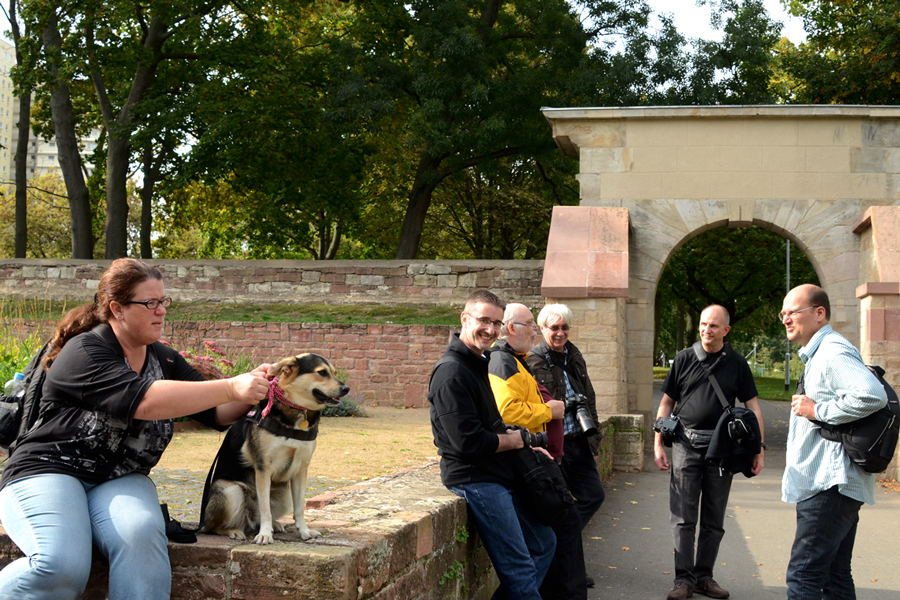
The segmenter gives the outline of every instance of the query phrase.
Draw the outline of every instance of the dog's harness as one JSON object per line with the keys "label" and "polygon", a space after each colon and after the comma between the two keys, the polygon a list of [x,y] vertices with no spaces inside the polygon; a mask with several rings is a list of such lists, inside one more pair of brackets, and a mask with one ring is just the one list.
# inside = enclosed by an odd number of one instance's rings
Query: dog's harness
{"label": "dog's harness", "polygon": [[[292,439],[306,441],[311,441],[317,439],[318,429],[318,424],[321,415],[320,411],[310,411],[303,407],[294,404],[288,401],[283,391],[278,384],[278,377],[272,380],[265,400],[247,414],[245,418],[267,431],[275,435]],[[289,407],[303,412],[308,423],[308,429],[296,429],[285,426],[273,418],[268,417],[276,400]]]}

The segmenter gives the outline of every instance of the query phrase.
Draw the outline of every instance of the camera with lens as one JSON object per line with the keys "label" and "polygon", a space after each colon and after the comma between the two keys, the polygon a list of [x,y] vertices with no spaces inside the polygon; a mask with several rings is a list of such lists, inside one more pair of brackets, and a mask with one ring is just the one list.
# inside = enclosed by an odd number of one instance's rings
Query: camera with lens
{"label": "camera with lens", "polygon": [[525,447],[539,447],[546,448],[549,441],[548,434],[545,432],[530,433],[525,427],[507,425],[507,430],[516,430],[520,432],[523,442]]}
{"label": "camera with lens", "polygon": [[661,433],[664,445],[667,447],[671,447],[673,442],[677,435],[677,430],[679,426],[679,419],[677,415],[672,415],[668,417],[659,417],[654,424],[653,429],[657,432]]}
{"label": "camera with lens", "polygon": [[587,407],[587,398],[582,394],[576,393],[572,395],[565,398],[565,410],[572,413],[579,428],[586,435],[591,436],[597,433],[597,428]]}

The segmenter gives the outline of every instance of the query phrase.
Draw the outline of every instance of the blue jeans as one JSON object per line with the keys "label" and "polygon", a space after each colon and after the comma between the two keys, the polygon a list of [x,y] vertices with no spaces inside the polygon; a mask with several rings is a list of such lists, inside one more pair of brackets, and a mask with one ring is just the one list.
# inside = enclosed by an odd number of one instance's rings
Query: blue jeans
{"label": "blue jeans", "polygon": [[843,496],[835,486],[798,503],[796,507],[797,527],[786,576],[788,600],[856,600],[855,587],[851,572],[851,559],[862,502]]}
{"label": "blue jeans", "polygon": [[[670,520],[673,530],[675,562],[675,583],[685,583],[694,586],[713,577],[713,570],[724,533],[724,523],[728,499],[733,478],[732,474],[706,462],[706,449],[697,449],[684,440],[678,439],[672,445],[670,485]],[[699,514],[699,534],[697,532]]]}
{"label": "blue jeans", "polygon": [[0,518],[8,534],[25,555],[0,571],[0,600],[58,600],[79,597],[88,582],[92,556],[92,543],[109,559],[109,600],[169,599],[171,577],[164,523],[154,483],[145,475],[133,474],[95,485],[85,483],[74,477],[60,474],[42,474],[13,481],[0,491]]}
{"label": "blue jeans", "polygon": [[536,523],[526,515],[510,489],[498,483],[475,483],[449,487],[450,491],[466,500],[469,511],[500,581],[500,585],[492,597],[496,600],[542,600],[538,591],[552,560],[556,545],[556,538],[551,528]]}

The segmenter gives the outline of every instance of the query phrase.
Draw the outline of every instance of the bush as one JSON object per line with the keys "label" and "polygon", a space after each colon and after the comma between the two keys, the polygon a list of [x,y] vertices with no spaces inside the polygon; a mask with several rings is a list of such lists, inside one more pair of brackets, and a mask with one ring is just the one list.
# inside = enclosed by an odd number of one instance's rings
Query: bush
{"label": "bush", "polygon": [[337,405],[325,407],[322,412],[322,417],[368,417],[368,415],[362,406],[355,400],[351,397],[343,397]]}

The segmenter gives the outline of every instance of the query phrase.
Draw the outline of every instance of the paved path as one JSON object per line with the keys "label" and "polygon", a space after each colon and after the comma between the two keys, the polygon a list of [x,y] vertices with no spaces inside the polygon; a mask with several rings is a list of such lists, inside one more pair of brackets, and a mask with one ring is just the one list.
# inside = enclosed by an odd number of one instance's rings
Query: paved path
{"label": "paved path", "polygon": [[[588,593],[591,600],[620,598],[633,600],[664,599],[673,582],[672,540],[668,507],[668,472],[659,472],[649,452],[645,457],[645,470],[638,474],[617,474],[605,483],[607,499],[584,532],[586,564],[597,585]],[[780,502],[780,486],[785,460],[785,445],[789,413],[788,403],[761,401],[768,445],[765,468],[759,476],[751,479],[736,475],[729,500],[724,537],[714,578],[737,599],[769,600],[786,598],[784,578],[795,529],[795,505]],[[863,505],[853,561],[858,600],[897,600],[900,596],[900,493],[876,487],[876,506]],[[657,386],[655,393],[657,405],[661,395]]]}

